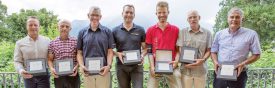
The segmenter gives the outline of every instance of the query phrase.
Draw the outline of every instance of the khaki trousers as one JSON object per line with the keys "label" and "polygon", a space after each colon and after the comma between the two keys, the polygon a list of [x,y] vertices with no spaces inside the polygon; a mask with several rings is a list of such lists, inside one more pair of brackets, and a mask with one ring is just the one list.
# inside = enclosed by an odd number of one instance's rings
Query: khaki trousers
{"label": "khaki trousers", "polygon": [[189,76],[191,75],[186,75],[182,74],[182,79],[181,77],[182,81],[182,88],[205,88],[206,86],[206,74],[201,76],[191,76],[193,75]]}
{"label": "khaki trousers", "polygon": [[110,82],[111,78],[110,73],[109,71],[105,76],[98,75],[94,75],[84,76],[83,80],[84,78],[84,88],[110,88],[110,84],[111,86]]}
{"label": "khaki trousers", "polygon": [[[181,74],[178,68],[174,69],[173,75],[162,75],[162,77],[165,77],[168,82],[168,84],[169,88],[181,88]],[[148,84],[147,83],[147,88],[160,88],[157,86],[161,83],[158,82],[161,80],[161,77],[152,77],[150,73],[149,75]]]}

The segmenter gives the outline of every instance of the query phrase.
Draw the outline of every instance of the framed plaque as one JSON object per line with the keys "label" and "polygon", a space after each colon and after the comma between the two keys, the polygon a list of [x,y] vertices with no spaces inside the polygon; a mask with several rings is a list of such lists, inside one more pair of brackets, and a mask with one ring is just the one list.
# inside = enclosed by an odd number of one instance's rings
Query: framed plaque
{"label": "framed plaque", "polygon": [[124,59],[124,64],[127,65],[131,65],[140,64],[141,62],[140,56],[141,58],[140,53],[140,51],[138,50],[131,50],[129,51],[123,51],[123,52],[125,56],[122,58],[124,58],[123,61]]}
{"label": "framed plaque", "polygon": [[191,63],[189,64],[193,63],[197,62],[194,60],[198,58],[198,49],[197,48],[187,47],[182,47],[181,49],[180,60],[178,60],[182,63]]}
{"label": "framed plaque", "polygon": [[226,80],[237,81],[237,70],[235,69],[235,65],[231,64],[223,64],[218,68],[217,77],[218,79],[222,79]]}
{"label": "framed plaque", "polygon": [[46,59],[44,58],[39,58],[37,59],[29,59],[25,60],[26,70],[26,71],[34,76],[45,75],[47,74],[46,67]]}
{"label": "framed plaque", "polygon": [[158,74],[166,74],[170,75],[173,74],[173,69],[172,64],[169,63],[169,61],[156,61],[155,66],[155,73]]}
{"label": "framed plaque", "polygon": [[173,69],[172,64],[169,64],[170,61],[172,61],[172,50],[169,50],[157,49],[156,52],[155,72],[157,74],[173,74]]}
{"label": "framed plaque", "polygon": [[103,61],[104,57],[92,57],[90,58],[86,58],[85,65],[88,70],[90,74],[95,75],[99,74],[101,69],[103,66]]}
{"label": "framed plaque", "polygon": [[171,50],[157,49],[156,52],[156,61],[172,61],[172,50]]}
{"label": "framed plaque", "polygon": [[73,69],[74,65],[73,62],[73,58],[69,58],[67,59],[55,60],[55,68],[57,75],[63,76],[68,75],[70,75],[74,73]]}

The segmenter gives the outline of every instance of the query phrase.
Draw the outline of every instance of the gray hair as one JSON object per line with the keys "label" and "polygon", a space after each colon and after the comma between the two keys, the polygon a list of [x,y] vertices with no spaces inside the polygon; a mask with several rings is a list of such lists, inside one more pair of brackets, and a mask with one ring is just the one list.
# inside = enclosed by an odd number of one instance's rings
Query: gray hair
{"label": "gray hair", "polygon": [[198,16],[200,16],[198,11],[196,10],[191,10],[187,12],[187,16],[193,13],[194,13]]}
{"label": "gray hair", "polygon": [[98,11],[100,14],[101,16],[101,9],[97,6],[91,6],[89,10],[89,14],[88,12],[89,15],[92,11]]}
{"label": "gray hair", "polygon": [[59,19],[58,25],[59,27],[61,23],[68,23],[71,27],[71,22],[70,21],[65,19],[61,19],[60,21]]}
{"label": "gray hair", "polygon": [[234,7],[230,9],[227,16],[228,16],[234,12],[236,11],[237,12],[241,15],[242,19],[244,17],[244,13],[243,10],[237,7]]}

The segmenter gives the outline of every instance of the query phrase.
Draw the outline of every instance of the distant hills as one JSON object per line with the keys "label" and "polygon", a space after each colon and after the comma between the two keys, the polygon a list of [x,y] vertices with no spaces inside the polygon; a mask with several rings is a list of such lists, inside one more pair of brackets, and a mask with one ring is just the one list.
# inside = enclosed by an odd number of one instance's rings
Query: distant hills
{"label": "distant hills", "polygon": [[[151,26],[157,23],[157,19],[155,18],[149,18],[145,16],[138,16],[140,17],[135,17],[134,22],[134,23],[139,25],[145,28],[145,30],[150,26]],[[79,31],[85,27],[89,25],[89,23],[88,19],[86,20],[73,20],[72,23],[72,30],[70,31],[70,35],[75,37],[77,36]],[[115,27],[116,26],[121,24],[123,20],[121,16],[115,16],[113,17],[105,18],[100,21],[101,24],[105,26],[106,26],[111,29]],[[181,29],[184,27],[187,27],[185,26],[189,24],[183,23],[182,24],[182,20],[176,19],[169,19],[173,21],[174,22],[170,24],[173,24],[177,26]],[[202,27],[206,28],[213,32],[212,29],[212,25],[208,23],[202,22],[200,23]]]}
{"label": "distant hills", "polygon": [[85,27],[89,25],[89,21],[87,20],[75,20],[73,21],[72,22],[72,29],[69,34],[72,36],[76,37],[78,34],[79,30],[80,30]]}
{"label": "distant hills", "polygon": [[[83,28],[89,25],[89,21],[87,20],[73,20],[72,23],[72,30],[70,31],[70,35],[73,36],[77,37],[75,36],[77,36],[79,31]],[[100,23],[105,26],[106,26],[111,29],[115,27],[116,26],[121,24],[123,20],[121,17],[114,17],[116,18],[112,18],[112,20],[105,20],[109,18],[103,19],[102,20]],[[137,24],[143,26],[145,29],[146,30],[149,26],[154,24],[156,22],[153,22],[154,20],[144,17],[136,17],[134,21],[136,25]],[[141,20],[136,20],[136,19],[140,19]]]}

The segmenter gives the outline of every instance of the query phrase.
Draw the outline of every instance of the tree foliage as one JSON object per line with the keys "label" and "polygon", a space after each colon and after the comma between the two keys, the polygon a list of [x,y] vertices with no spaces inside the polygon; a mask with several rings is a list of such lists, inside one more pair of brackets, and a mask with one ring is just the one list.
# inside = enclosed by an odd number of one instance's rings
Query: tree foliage
{"label": "tree foliage", "polygon": [[1,37],[0,41],[6,41],[6,40],[10,35],[11,31],[7,29],[6,28],[5,23],[5,19],[7,16],[7,7],[1,3],[3,2],[1,0],[0,3],[0,39]]}
{"label": "tree foliage", "polygon": [[237,7],[241,8],[244,12],[244,17],[243,24],[241,24],[245,27],[250,28],[256,31],[259,35],[263,50],[265,50],[269,48],[274,48],[275,42],[274,44],[275,34],[275,9],[274,11],[275,1],[273,0],[223,0],[220,4],[221,8],[216,17],[216,23],[214,26],[214,32],[216,32],[225,28],[228,27],[227,20],[227,14],[229,10],[233,7]]}
{"label": "tree foliage", "polygon": [[1,58],[0,65],[0,71],[3,72],[14,72],[13,59],[13,52],[15,44],[15,40],[16,41],[26,36],[27,35],[26,26],[26,21],[29,15],[30,16],[37,16],[40,22],[40,29],[39,33],[52,39],[59,35],[58,31],[57,30],[57,15],[54,15],[53,12],[48,11],[44,8],[39,10],[27,10],[21,9],[19,13],[14,13],[10,15],[7,15],[6,9],[7,10],[6,6],[0,3],[0,32],[1,36],[0,47],[0,60]]}
{"label": "tree foliage", "polygon": [[13,55],[15,43],[3,41],[4,42],[0,42],[0,52],[1,50],[0,55],[0,60],[1,58],[0,65],[0,72],[13,72],[15,71],[13,63]]}
{"label": "tree foliage", "polygon": [[21,9],[19,13],[14,13],[8,16],[6,20],[7,25],[8,29],[12,30],[12,34],[16,34],[14,35],[12,35],[12,41],[15,41],[27,35],[26,27],[26,21],[29,15],[30,16],[37,16],[39,18],[40,24],[41,27],[44,35],[52,34],[54,33],[48,33],[51,32],[57,28],[56,23],[57,25],[57,15],[54,15],[53,12],[48,11],[44,8],[41,9],[37,11],[35,10],[27,10]]}

